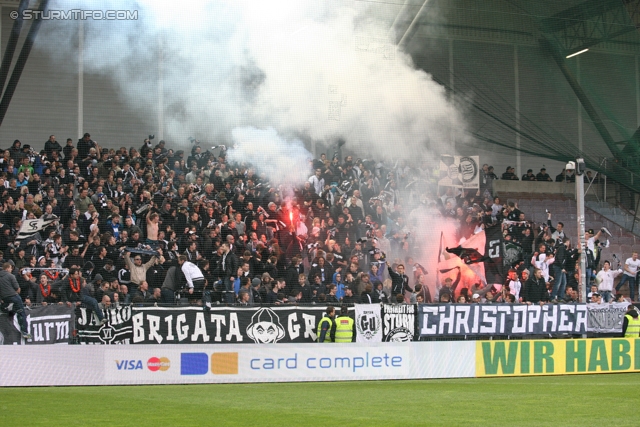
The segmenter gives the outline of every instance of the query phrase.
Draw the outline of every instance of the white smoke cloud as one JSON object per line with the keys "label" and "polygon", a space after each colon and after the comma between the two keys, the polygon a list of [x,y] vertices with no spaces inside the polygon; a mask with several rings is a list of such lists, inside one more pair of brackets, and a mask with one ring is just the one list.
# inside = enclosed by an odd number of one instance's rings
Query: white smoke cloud
{"label": "white smoke cloud", "polygon": [[304,147],[303,143],[298,140],[287,141],[281,138],[273,128],[263,130],[250,127],[237,128],[232,131],[234,146],[226,152],[228,160],[239,163],[246,162],[255,166],[258,173],[266,175],[270,180],[272,184],[286,184],[299,185],[305,182],[311,173],[309,161],[314,157]]}
{"label": "white smoke cloud", "polygon": [[[269,140],[279,142],[294,135],[326,145],[341,137],[347,141],[347,148],[369,158],[392,157],[396,159],[435,159],[440,152],[451,153],[450,139],[462,140],[465,123],[455,106],[448,100],[444,90],[423,71],[415,69],[409,56],[390,43],[389,30],[394,17],[392,8],[383,5],[385,11],[360,8],[351,1],[317,0],[230,1],[210,0],[185,3],[164,0],[106,1],[99,2],[102,10],[138,10],[138,21],[85,21],[84,56],[85,70],[113,80],[122,98],[141,114],[157,115],[159,62],[161,67],[166,139],[170,144],[185,143],[188,136],[217,143],[228,143],[237,135],[247,135],[247,129],[234,133],[234,129],[250,126],[262,129],[271,128]],[[76,57],[75,46],[59,42],[77,31],[77,21],[46,21],[40,38],[46,50],[63,63],[70,64]],[[51,9],[96,8],[95,3],[75,0],[51,1]]]}

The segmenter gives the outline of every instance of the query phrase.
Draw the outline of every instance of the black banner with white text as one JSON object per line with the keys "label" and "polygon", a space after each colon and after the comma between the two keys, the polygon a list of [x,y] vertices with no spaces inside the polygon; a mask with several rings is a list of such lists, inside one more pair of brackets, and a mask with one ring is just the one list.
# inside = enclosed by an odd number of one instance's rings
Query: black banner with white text
{"label": "black banner with white text", "polygon": [[493,304],[453,304],[419,305],[419,332],[421,337],[460,336],[517,335],[575,335],[589,332],[606,333],[622,333],[622,319],[626,311],[627,303],[619,304],[559,304],[531,305]]}
{"label": "black banner with white text", "polygon": [[[136,344],[241,343],[266,343],[315,342],[317,337],[316,332],[318,324],[327,307],[304,307],[286,306],[284,307],[253,307],[249,308],[229,307],[214,307],[205,312],[201,307],[164,308],[160,307],[123,307],[113,308],[106,313],[108,321],[105,325],[100,325],[94,316],[88,316],[86,311],[79,314],[77,325],[81,343],[92,344]],[[353,318],[353,307],[349,313]]]}
{"label": "black banner with white text", "polygon": [[[349,310],[356,323],[356,340],[360,342],[381,342],[413,341],[422,338],[440,338],[450,336],[478,336],[575,335],[587,333],[621,333],[623,319],[628,304],[549,304],[545,305],[497,304],[386,304],[381,305],[357,305]],[[254,307],[215,307],[206,312],[200,307],[141,307],[119,306],[104,312],[108,322],[103,326],[82,307],[76,313],[76,325],[80,342],[84,344],[105,344],[270,343],[316,342],[317,325],[327,309],[323,306],[298,307],[294,306]]]}
{"label": "black banner with white text", "polygon": [[36,344],[65,344],[69,343],[71,331],[73,331],[75,322],[74,317],[74,310],[64,305],[59,305],[55,305],[39,306],[25,309],[26,318],[29,332],[33,338],[29,340],[24,340],[21,335],[17,317],[14,313],[0,313],[0,344],[10,345],[23,344],[29,345]]}
{"label": "black banner with white text", "polygon": [[416,305],[402,304],[394,304],[396,305],[385,304],[382,308],[382,324],[383,328],[382,341],[387,342],[397,342],[414,341],[416,317],[415,318],[416,309]]}

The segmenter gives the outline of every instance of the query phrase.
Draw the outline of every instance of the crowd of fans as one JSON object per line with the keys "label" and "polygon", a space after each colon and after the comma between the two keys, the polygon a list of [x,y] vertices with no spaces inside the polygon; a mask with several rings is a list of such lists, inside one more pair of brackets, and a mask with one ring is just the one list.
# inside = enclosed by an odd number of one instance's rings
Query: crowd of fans
{"label": "crowd of fans", "polygon": [[[574,183],[576,178],[575,171],[564,169],[553,179],[547,172],[545,167],[542,167],[538,173],[535,175],[532,169],[528,169],[526,173],[519,179],[515,172],[515,168],[508,166],[503,174],[498,178],[493,167],[486,164],[483,167],[483,178],[485,181],[490,180],[495,180],[499,179],[506,180],[536,181],[545,182],[563,182]],[[600,183],[600,177],[591,171],[587,171],[583,177],[584,183]]]}
{"label": "crowd of fans", "polygon": [[[222,303],[244,305],[275,304],[339,304],[393,302],[514,302],[535,303],[558,300],[577,301],[577,250],[560,223],[532,224],[515,204],[493,199],[485,183],[496,178],[491,166],[483,166],[481,189],[471,191],[437,187],[432,172],[400,162],[394,165],[335,153],[330,159],[324,154],[309,162],[310,178],[301,186],[273,183],[258,173],[260,165],[228,162],[224,145],[205,150],[195,140],[190,151],[169,149],[163,140],[154,145],[148,137],[140,148],[102,149],[87,132],[76,144],[69,138],[62,147],[52,134],[39,153],[17,140],[0,157],[0,263],[16,277],[20,297],[25,304],[86,304],[102,320],[101,309],[117,304]],[[518,246],[521,256],[509,267],[505,283],[458,288],[459,277],[436,284],[436,295],[430,293],[426,269],[412,258],[421,244],[414,233],[419,224],[415,211],[423,211],[456,224],[457,238],[468,238],[490,226],[502,226],[506,243]],[[587,233],[587,276],[600,286],[607,302],[612,299],[607,272],[598,280],[599,248],[606,229]],[[16,239],[23,222],[39,218],[51,221],[45,228],[23,239]],[[533,178],[530,170],[522,179],[551,180],[544,168]],[[509,167],[502,179],[518,179]],[[8,289],[0,298],[7,301],[13,297]],[[626,279],[633,293],[636,277]],[[560,177],[569,181],[575,177],[562,173]]]}

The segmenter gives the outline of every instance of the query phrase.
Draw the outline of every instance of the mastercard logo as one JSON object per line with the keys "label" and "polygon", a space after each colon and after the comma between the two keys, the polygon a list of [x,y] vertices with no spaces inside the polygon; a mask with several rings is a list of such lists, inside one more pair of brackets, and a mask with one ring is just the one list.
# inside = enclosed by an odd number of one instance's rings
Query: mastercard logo
{"label": "mastercard logo", "polygon": [[165,357],[157,358],[159,357],[151,357],[147,362],[147,366],[149,370],[153,372],[160,371],[167,371],[170,367],[170,360]]}

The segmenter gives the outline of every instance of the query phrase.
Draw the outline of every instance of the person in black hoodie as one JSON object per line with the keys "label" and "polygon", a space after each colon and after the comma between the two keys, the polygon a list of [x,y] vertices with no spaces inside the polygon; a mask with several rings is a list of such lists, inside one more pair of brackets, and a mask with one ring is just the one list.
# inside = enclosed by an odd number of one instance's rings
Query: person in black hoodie
{"label": "person in black hoodie", "polygon": [[55,135],[50,135],[49,139],[45,142],[44,149],[48,157],[51,157],[53,151],[62,152],[62,148],[60,144],[56,141],[56,139]]}
{"label": "person in black hoodie", "polygon": [[77,145],[78,153],[78,159],[85,159],[89,154],[90,148],[96,148],[98,151],[98,145],[91,138],[90,133],[85,133],[82,138],[78,141]]}
{"label": "person in black hoodie", "polygon": [[374,299],[372,294],[373,292],[373,287],[371,283],[368,283],[364,288],[360,296],[360,303],[365,304],[372,304],[374,303]]}
{"label": "person in black hoodie", "polygon": [[353,294],[353,288],[350,286],[345,286],[344,289],[345,294],[343,298],[342,299],[342,304],[349,305],[358,304],[361,302],[359,297]]}
{"label": "person in black hoodie", "polygon": [[298,293],[296,292],[301,292],[302,296],[299,302],[303,304],[310,304],[312,301],[312,291],[311,286],[307,284],[306,279],[306,274],[302,273],[298,275],[298,284],[294,288],[293,292]]}
{"label": "person in black hoodie", "polygon": [[551,296],[551,300],[562,298],[564,295],[567,282],[567,270],[571,262],[571,255],[569,249],[570,243],[570,239],[565,236],[562,240],[562,244],[559,245],[556,251],[555,260],[552,266],[554,271],[553,277],[556,278]]}
{"label": "person in black hoodie", "polygon": [[301,264],[301,258],[295,256],[291,259],[291,263],[289,267],[285,272],[285,280],[286,284],[285,291],[286,294],[290,294],[297,286],[298,288],[300,274],[304,272],[304,268]]}
{"label": "person in black hoodie", "polygon": [[549,295],[546,288],[546,284],[544,279],[542,276],[542,270],[535,267],[533,276],[529,278],[525,284],[524,289],[523,302],[530,304],[542,304],[549,301]]}
{"label": "person in black hoodie", "polygon": [[383,287],[383,283],[379,281],[374,281],[373,284],[375,285],[375,289],[374,289],[372,294],[373,298],[373,303],[389,303],[389,299],[386,293],[384,292]]}
{"label": "person in black hoodie", "polygon": [[409,289],[409,280],[408,276],[404,274],[405,268],[403,264],[398,264],[396,268],[396,272],[394,272],[391,266],[388,266],[388,270],[390,277],[392,281],[392,295],[404,294],[404,290]]}
{"label": "person in black hoodie", "polygon": [[253,305],[260,305],[264,302],[262,293],[261,292],[261,285],[262,283],[260,279],[256,277],[252,280],[251,285],[251,292],[253,301]]}

